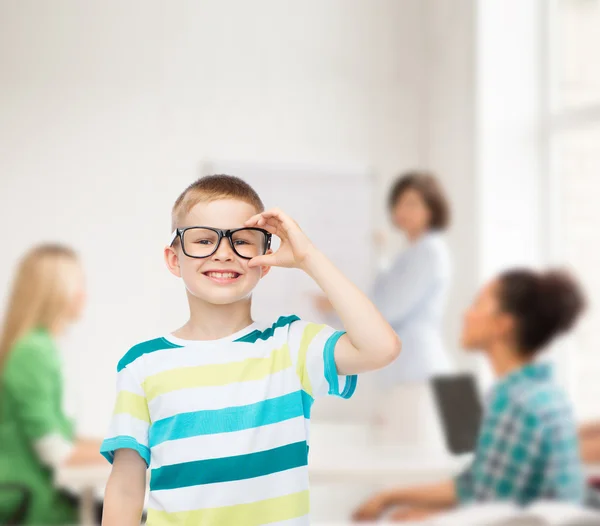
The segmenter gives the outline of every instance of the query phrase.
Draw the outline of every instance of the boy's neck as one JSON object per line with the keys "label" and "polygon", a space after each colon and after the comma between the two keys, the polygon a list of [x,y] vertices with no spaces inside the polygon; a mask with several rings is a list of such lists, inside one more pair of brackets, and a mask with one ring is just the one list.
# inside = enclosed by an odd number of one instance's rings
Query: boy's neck
{"label": "boy's neck", "polygon": [[185,325],[172,334],[177,337],[188,340],[215,340],[227,337],[238,332],[252,324],[250,298],[232,304],[222,305],[207,304],[193,297],[189,297],[190,318]]}

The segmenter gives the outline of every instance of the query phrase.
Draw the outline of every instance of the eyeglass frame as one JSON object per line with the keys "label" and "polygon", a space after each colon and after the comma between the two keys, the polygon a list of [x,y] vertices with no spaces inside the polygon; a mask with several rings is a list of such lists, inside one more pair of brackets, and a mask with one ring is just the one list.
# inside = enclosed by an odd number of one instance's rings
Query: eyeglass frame
{"label": "eyeglass frame", "polygon": [[[188,226],[190,227],[176,228],[173,232],[170,240],[169,247],[172,247],[177,238],[180,240],[183,253],[188,257],[196,259],[204,259],[213,256],[218,250],[223,239],[223,238],[227,238],[233,251],[238,257],[249,260],[254,258],[240,255],[236,249],[233,242],[232,235],[237,232],[243,230],[252,230],[260,232],[265,236],[265,248],[263,253],[258,255],[265,255],[271,246],[272,234],[264,229],[253,227],[242,227],[234,229],[221,229],[205,226]],[[205,256],[193,256],[187,253],[185,249],[185,245],[183,238],[186,231],[193,229],[204,229],[212,231],[218,235],[218,239],[214,251]]]}

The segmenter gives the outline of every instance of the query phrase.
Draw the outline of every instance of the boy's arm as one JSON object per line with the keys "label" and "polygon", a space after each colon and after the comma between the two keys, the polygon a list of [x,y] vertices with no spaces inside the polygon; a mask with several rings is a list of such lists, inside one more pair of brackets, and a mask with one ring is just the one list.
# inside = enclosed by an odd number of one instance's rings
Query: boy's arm
{"label": "boy's arm", "polygon": [[317,283],[327,296],[348,333],[338,340],[335,349],[335,360],[339,375],[351,375],[380,368],[392,362],[398,355],[402,347],[397,335],[365,294],[356,287],[324,254],[317,250],[295,222],[280,210],[275,209],[255,215],[245,225],[264,228],[281,239],[281,244],[276,253],[257,257],[250,261],[249,266],[276,266],[302,269]]}
{"label": "boy's arm", "polygon": [[335,360],[339,375],[352,375],[384,367],[393,361],[399,354],[401,347],[399,338],[368,297],[345,276],[324,254],[313,247],[307,255],[301,268],[314,280],[325,293],[342,322],[347,333],[338,340],[335,349]]}
{"label": "boy's arm", "polygon": [[139,526],[142,517],[146,486],[146,474],[147,466],[145,462],[136,451],[129,449],[121,449],[116,451],[111,474],[106,488],[103,512],[102,526]]}

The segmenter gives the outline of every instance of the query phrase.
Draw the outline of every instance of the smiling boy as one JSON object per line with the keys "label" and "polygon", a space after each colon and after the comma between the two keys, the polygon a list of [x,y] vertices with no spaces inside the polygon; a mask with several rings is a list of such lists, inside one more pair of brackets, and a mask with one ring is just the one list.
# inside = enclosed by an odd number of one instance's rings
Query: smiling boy
{"label": "smiling boy", "polygon": [[[246,182],[230,175],[205,176],[188,187],[175,202],[172,213],[172,235],[164,253],[168,270],[184,282],[190,311],[189,320],[173,333],[133,346],[119,362],[117,406],[101,453],[114,464],[106,492],[103,525],[139,525],[144,503],[146,470],[151,469],[147,525],[221,525],[252,526],[266,524],[305,525],[309,524],[308,429],[313,399],[327,394],[350,398],[356,386],[356,374],[383,367],[398,357],[401,345],[395,333],[367,297],[318,250],[290,217],[280,210],[265,211],[260,198]],[[252,292],[273,266],[302,269],[323,289],[347,331],[341,332],[288,315],[263,324],[251,320]],[[281,239],[280,247],[274,254],[269,247],[273,234]]]}

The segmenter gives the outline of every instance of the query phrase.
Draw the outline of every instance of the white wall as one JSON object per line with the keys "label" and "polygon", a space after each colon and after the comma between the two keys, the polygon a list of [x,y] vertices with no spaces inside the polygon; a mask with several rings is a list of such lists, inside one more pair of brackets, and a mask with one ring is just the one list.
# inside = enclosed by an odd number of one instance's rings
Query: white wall
{"label": "white wall", "polygon": [[452,202],[453,219],[449,237],[454,263],[454,278],[446,320],[447,341],[460,367],[472,367],[470,361],[460,349],[459,341],[463,312],[471,300],[478,284],[479,262],[479,246],[477,236],[478,222],[476,200],[477,176],[475,168],[475,83],[475,19],[474,0],[425,0],[426,35],[425,58],[425,104],[424,163],[443,176]]}
{"label": "white wall", "polygon": [[481,358],[458,350],[462,311],[471,301],[481,284],[501,270],[514,265],[537,265],[544,262],[548,225],[544,224],[545,180],[542,136],[540,130],[544,102],[543,5],[542,0],[427,0],[424,19],[427,35],[425,48],[427,88],[425,103],[424,163],[445,176],[452,199],[455,216],[450,238],[456,269],[454,284],[447,320],[448,342],[458,342],[455,349],[459,365],[478,374],[483,386],[489,384],[490,374]]}
{"label": "white wall", "polygon": [[501,2],[479,0],[477,14],[478,42],[476,87],[477,91],[477,130],[478,144],[477,167],[479,181],[477,198],[480,218],[479,241],[481,248],[481,276],[488,278],[504,268],[516,265],[538,265],[543,262],[546,250],[543,217],[543,204],[546,200],[544,182],[548,174],[544,173],[542,131],[541,127],[546,94],[544,72],[543,35],[545,22],[543,0],[505,0]]}
{"label": "white wall", "polygon": [[[171,329],[184,320],[185,302],[180,286],[163,267],[161,251],[169,230],[169,209],[178,192],[193,179],[202,160],[210,158],[372,166],[380,181],[375,198],[383,204],[389,178],[399,169],[421,165],[424,150],[423,41],[423,5],[420,0],[348,0],[176,2],[142,1],[66,1],[3,0],[0,4],[0,212],[5,257],[0,261],[0,284],[8,283],[17,257],[34,242],[55,238],[72,244],[81,251],[88,273],[90,300],[85,318],[65,345],[69,377],[77,377],[77,411],[82,432],[103,435],[112,406],[115,363],[132,343]],[[464,177],[458,168],[450,175],[452,183]],[[377,220],[383,225],[386,213],[382,205]],[[465,204],[452,184],[452,194]],[[459,270],[460,280],[469,270]]]}

